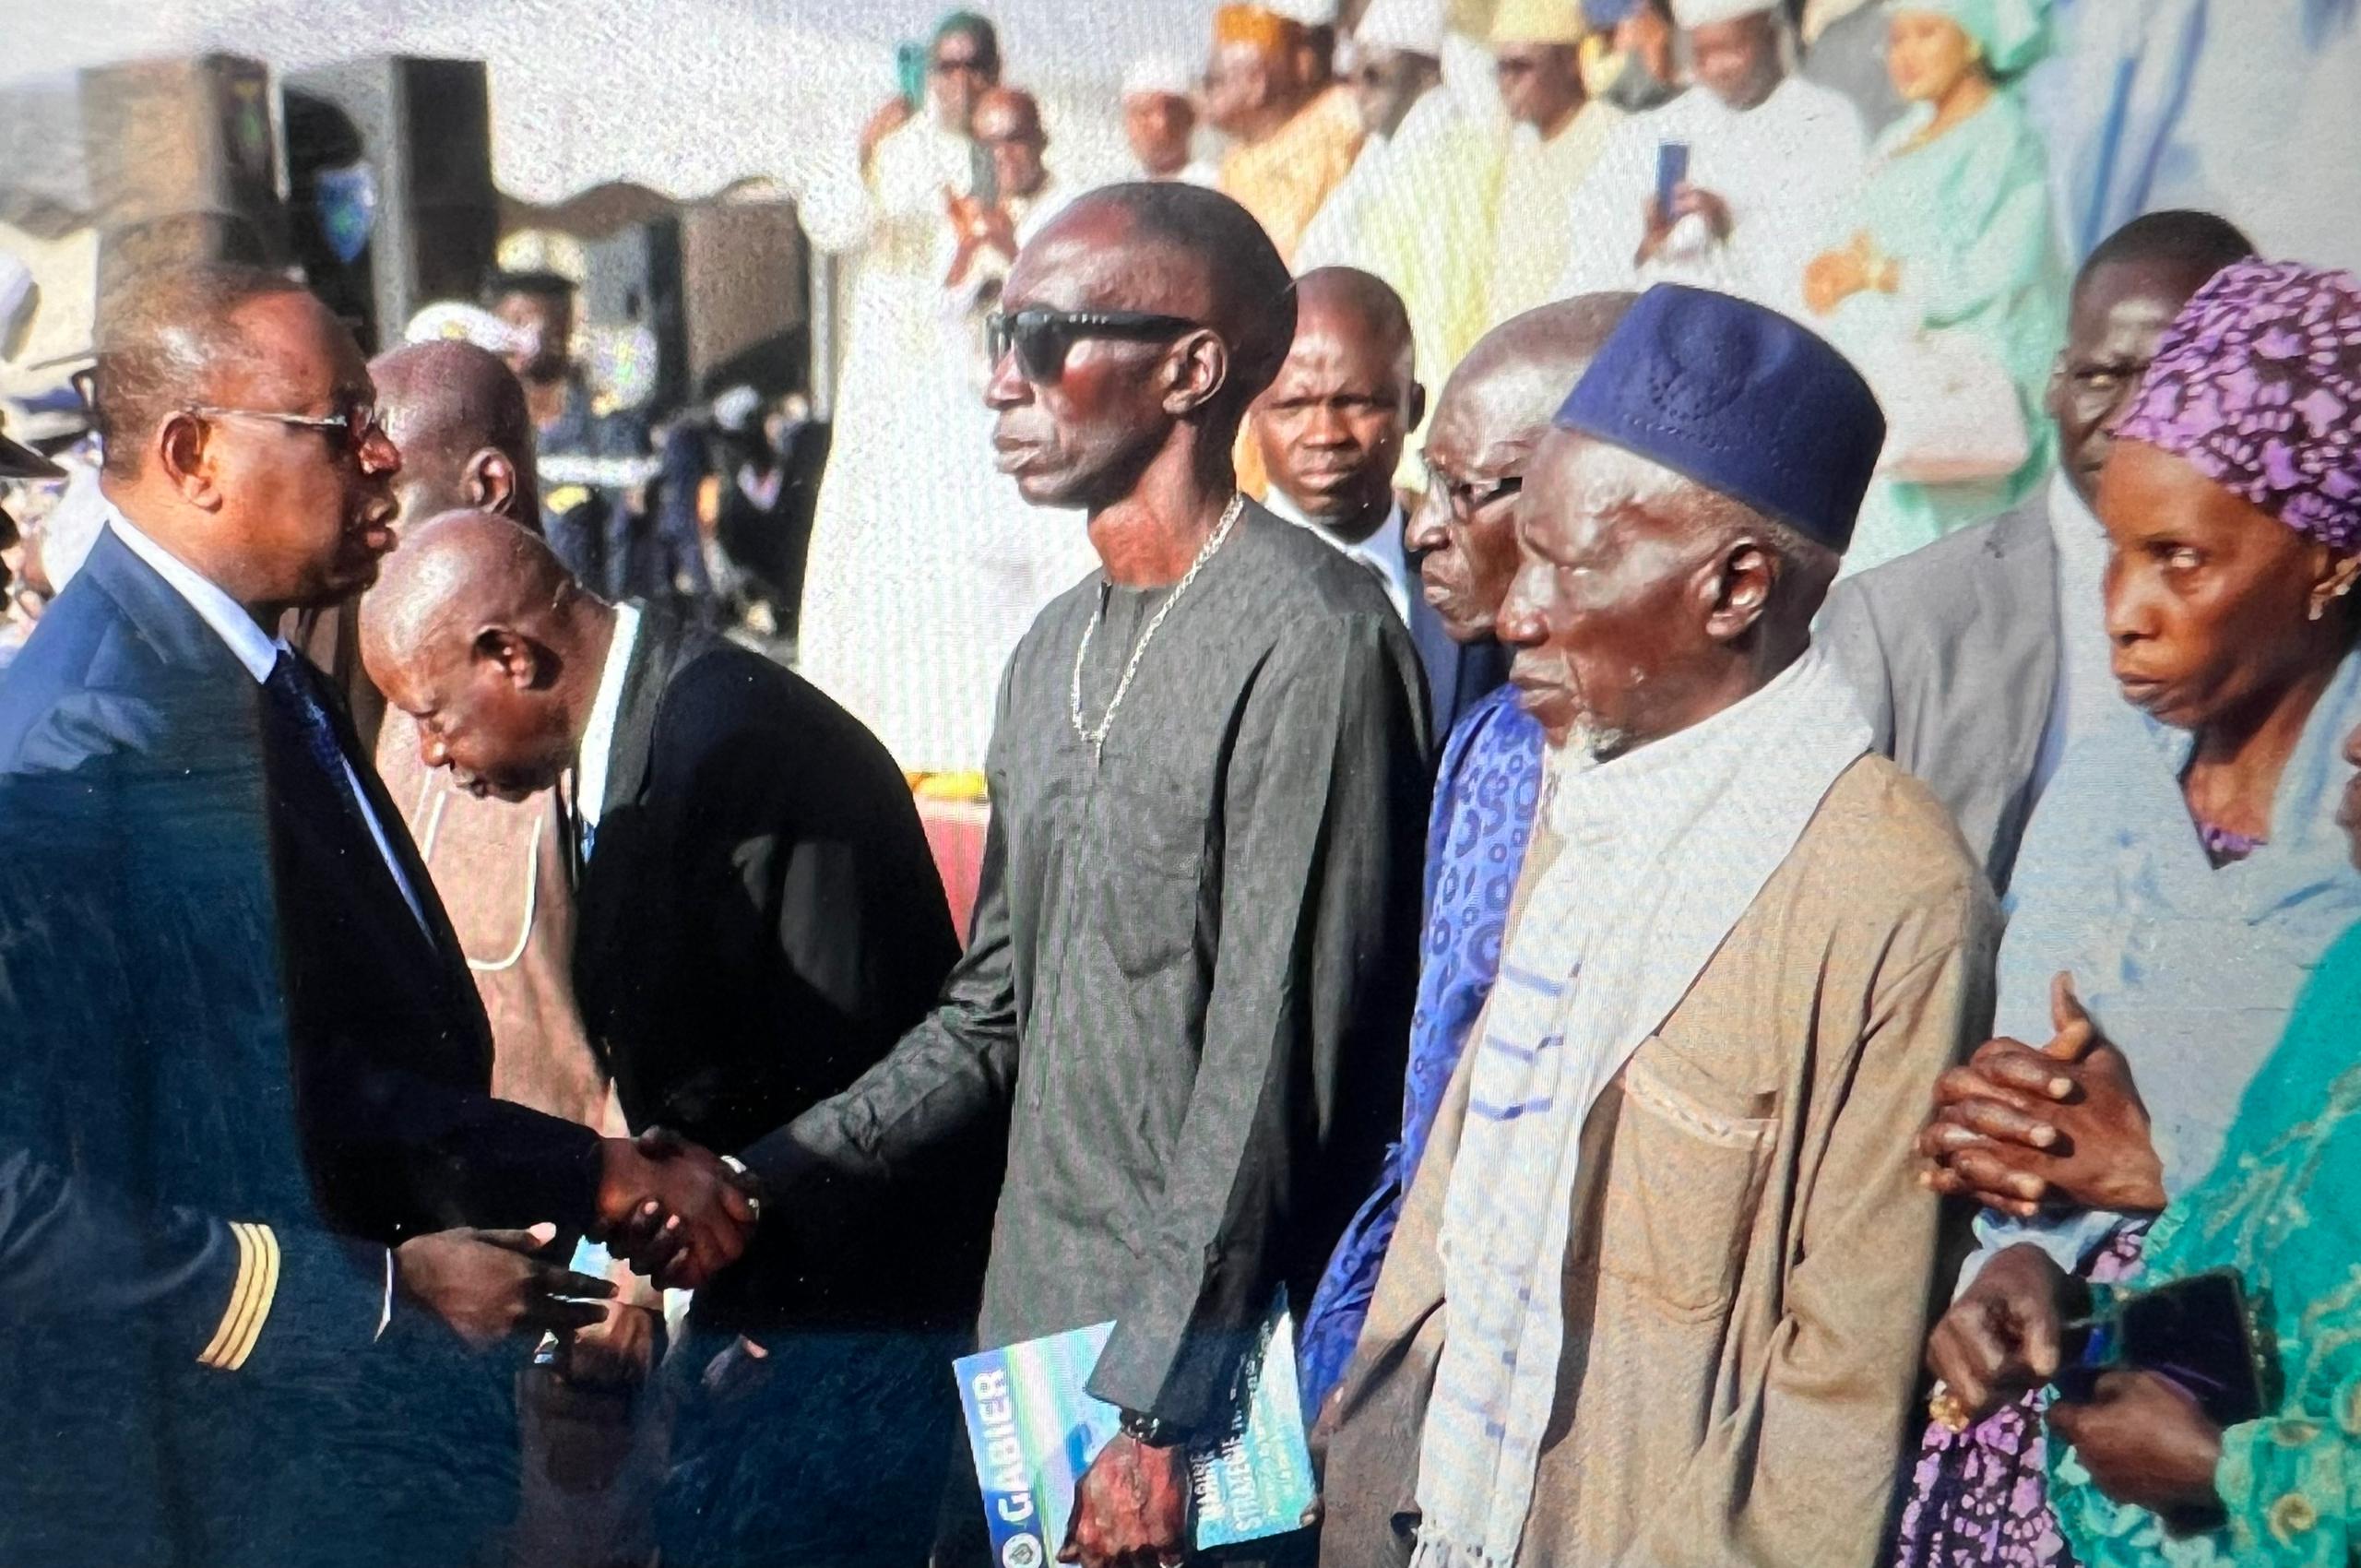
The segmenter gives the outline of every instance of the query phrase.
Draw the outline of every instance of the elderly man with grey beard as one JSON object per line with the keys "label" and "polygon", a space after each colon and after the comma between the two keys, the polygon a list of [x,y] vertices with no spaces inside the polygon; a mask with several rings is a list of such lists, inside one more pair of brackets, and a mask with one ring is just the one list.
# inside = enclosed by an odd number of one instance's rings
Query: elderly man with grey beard
{"label": "elderly man with grey beard", "polygon": [[1851,695],[1809,640],[1885,433],[1867,384],[1833,349],[1788,319],[1725,295],[1664,284],[1635,303],[1565,402],[1527,470],[1518,521],[1521,564],[1499,622],[1525,705],[1547,736],[1552,786],[1518,889],[1498,987],[1453,1078],[1345,1381],[1328,1459],[1323,1562],[1342,1567],[1738,1562],[1868,1567],[1887,1517],[1939,1252],[1939,1201],[1919,1183],[1909,1123],[1937,1078],[1984,1028],[1997,915],[1978,871],[1931,794],[1877,755]]}

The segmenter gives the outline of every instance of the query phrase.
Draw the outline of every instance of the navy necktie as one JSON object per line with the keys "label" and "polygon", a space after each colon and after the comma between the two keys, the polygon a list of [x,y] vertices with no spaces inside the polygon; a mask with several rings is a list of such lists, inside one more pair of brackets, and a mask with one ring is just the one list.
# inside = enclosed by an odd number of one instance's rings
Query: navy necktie
{"label": "navy necktie", "polygon": [[344,806],[365,829],[369,821],[367,810],[360,798],[339,739],[331,719],[299,672],[294,657],[281,649],[265,683],[265,692],[280,705],[285,715],[293,719],[303,737],[308,754]]}

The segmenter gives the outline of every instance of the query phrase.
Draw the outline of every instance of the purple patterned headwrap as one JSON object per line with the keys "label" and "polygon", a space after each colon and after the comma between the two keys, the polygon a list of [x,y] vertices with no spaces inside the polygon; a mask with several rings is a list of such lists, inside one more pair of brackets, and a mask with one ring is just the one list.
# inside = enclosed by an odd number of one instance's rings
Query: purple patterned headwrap
{"label": "purple patterned headwrap", "polygon": [[2209,478],[2297,530],[2342,552],[2361,550],[2361,279],[2351,273],[2249,259],[2229,265],[2191,298],[2172,324],[2131,407],[2114,434],[2178,455]]}

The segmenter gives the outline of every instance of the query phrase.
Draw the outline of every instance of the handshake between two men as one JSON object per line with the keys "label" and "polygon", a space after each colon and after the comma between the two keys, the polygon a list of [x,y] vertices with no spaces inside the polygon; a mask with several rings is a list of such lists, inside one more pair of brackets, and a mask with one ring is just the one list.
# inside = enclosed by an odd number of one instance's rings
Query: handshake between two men
{"label": "handshake between two men", "polygon": [[[593,1240],[660,1288],[696,1289],[741,1257],[750,1242],[764,1203],[759,1184],[742,1166],[659,1128],[631,1138],[602,1138]],[[528,1230],[451,1229],[411,1238],[393,1249],[397,1296],[432,1313],[470,1345],[481,1349],[516,1332],[572,1332],[599,1324],[616,1291],[615,1283],[540,1260],[556,1237],[556,1227],[543,1224]]]}

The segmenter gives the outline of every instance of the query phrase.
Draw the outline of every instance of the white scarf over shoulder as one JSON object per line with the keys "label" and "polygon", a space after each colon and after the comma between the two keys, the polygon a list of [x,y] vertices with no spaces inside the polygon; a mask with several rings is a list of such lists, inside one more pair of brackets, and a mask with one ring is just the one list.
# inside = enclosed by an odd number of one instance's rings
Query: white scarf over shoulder
{"label": "white scarf over shoulder", "polygon": [[1423,1517],[1413,1568],[1510,1568],[1533,1503],[1541,1443],[1557,1395],[1564,1331],[1560,1289],[1583,1126],[1597,1097],[1678,1004],[1793,847],[1837,778],[1869,748],[1870,733],[1849,692],[1816,647],[1757,693],[1703,723],[1598,765],[1569,766],[1559,780],[1548,820],[1564,845],[1511,936],[1471,1071],[1470,1100],[1438,1237],[1450,1322],[1425,1428],[1416,1496]]}

